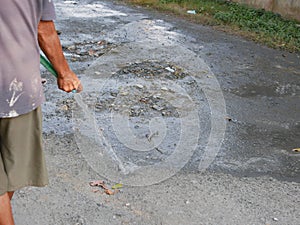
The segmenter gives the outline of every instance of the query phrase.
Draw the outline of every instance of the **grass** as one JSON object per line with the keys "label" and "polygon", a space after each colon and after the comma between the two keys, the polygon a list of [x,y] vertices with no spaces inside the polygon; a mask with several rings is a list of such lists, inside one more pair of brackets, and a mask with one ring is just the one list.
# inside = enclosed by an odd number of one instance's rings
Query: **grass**
{"label": "grass", "polygon": [[[190,20],[194,22],[206,25],[210,25],[222,30],[249,38],[257,42],[262,43],[270,47],[284,49],[293,52],[300,52],[300,25],[297,21],[285,19],[278,14],[266,11],[262,9],[254,9],[242,4],[239,4],[224,0],[125,0],[123,1],[138,5],[150,7],[161,11],[170,12],[174,14]],[[195,10],[197,14],[188,14],[186,10]]]}

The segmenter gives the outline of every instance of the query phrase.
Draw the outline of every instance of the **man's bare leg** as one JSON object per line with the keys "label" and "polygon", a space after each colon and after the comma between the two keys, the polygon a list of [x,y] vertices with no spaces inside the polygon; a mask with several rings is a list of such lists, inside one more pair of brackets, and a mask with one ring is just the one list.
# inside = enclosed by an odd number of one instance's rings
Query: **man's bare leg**
{"label": "man's bare leg", "polygon": [[14,194],[14,192],[8,192],[9,199],[12,200],[12,198]]}
{"label": "man's bare leg", "polygon": [[10,197],[12,197],[12,193],[5,193],[5,194],[0,196],[0,225],[14,225],[13,217],[12,212],[10,201]]}

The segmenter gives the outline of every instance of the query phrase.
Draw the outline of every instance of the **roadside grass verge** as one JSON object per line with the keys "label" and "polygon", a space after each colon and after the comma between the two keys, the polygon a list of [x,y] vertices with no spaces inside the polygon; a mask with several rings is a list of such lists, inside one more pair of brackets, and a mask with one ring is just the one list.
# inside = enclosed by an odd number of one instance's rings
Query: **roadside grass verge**
{"label": "roadside grass verge", "polygon": [[[242,4],[239,4],[224,0],[122,0],[132,4],[153,8],[165,12],[169,12],[200,24],[213,26],[218,29],[234,34],[240,35],[273,48],[278,48],[294,52],[300,52],[300,25],[297,21],[285,19],[278,14],[260,9],[254,9]],[[196,14],[188,14],[186,10],[195,10]]]}

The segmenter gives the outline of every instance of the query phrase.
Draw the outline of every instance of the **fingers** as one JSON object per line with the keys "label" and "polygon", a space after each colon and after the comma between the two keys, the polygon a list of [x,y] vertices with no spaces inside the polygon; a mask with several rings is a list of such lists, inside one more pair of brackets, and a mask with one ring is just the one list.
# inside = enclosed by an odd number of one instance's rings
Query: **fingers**
{"label": "fingers", "polygon": [[79,84],[76,89],[75,87],[72,91],[72,93],[80,93],[83,89],[83,87],[81,83],[79,83]]}
{"label": "fingers", "polygon": [[69,93],[70,92],[76,92],[74,91],[75,89],[77,93],[82,91],[83,88],[80,81],[77,77],[78,76],[74,76],[70,77],[67,78],[65,76],[64,78],[60,78],[58,79],[58,83],[59,89],[63,90],[64,91]]}

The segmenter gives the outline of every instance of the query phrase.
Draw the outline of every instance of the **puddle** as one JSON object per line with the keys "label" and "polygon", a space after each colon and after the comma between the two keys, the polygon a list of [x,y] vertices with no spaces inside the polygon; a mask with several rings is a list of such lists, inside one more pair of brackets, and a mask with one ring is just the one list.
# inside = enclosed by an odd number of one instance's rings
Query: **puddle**
{"label": "puddle", "polygon": [[125,17],[128,15],[127,14],[110,8],[101,3],[89,4],[80,5],[80,8],[77,4],[73,4],[77,2],[75,1],[67,1],[60,3],[56,3],[56,7],[59,8],[60,13],[63,13],[65,18],[67,17],[72,18],[70,17],[77,18],[88,18],[107,17],[111,17],[116,16],[114,17],[121,16]]}
{"label": "puddle", "polygon": [[231,89],[230,92],[242,97],[257,97],[261,96],[272,97],[296,96],[300,96],[300,85],[294,84],[279,85],[279,84],[262,85],[258,84],[249,84],[241,86],[239,88],[235,89]]}

